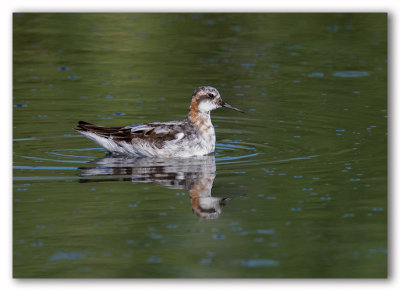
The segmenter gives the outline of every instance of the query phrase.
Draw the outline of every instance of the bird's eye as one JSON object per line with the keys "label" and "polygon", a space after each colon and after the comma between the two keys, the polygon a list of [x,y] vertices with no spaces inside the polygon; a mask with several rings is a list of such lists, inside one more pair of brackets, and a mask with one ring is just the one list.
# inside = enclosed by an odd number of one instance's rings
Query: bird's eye
{"label": "bird's eye", "polygon": [[215,97],[213,93],[209,93],[208,95],[210,98],[214,98]]}

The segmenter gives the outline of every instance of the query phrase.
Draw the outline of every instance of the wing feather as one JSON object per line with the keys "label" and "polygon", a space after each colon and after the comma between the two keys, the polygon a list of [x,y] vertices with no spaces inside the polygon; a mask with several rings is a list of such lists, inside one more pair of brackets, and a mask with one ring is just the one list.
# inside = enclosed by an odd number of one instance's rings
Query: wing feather
{"label": "wing feather", "polygon": [[162,148],[166,142],[175,140],[178,141],[184,137],[184,133],[182,133],[180,126],[173,122],[165,123],[157,123],[143,124],[132,127],[103,127],[80,121],[77,130],[83,132],[91,132],[97,135],[114,140],[115,142],[138,143],[146,143],[151,146],[154,146],[158,148]]}

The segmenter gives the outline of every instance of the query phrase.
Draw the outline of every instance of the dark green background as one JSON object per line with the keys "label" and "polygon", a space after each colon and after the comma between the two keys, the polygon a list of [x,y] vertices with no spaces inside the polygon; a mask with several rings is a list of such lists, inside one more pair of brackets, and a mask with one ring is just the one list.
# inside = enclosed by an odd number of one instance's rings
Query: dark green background
{"label": "dark green background", "polygon": [[[13,275],[17,278],[121,277],[226,278],[385,278],[387,273],[387,15],[382,13],[338,14],[255,14],[186,13],[166,14],[54,14],[18,13],[13,16],[13,162],[14,167],[13,198]],[[172,189],[153,183],[132,183],[129,176],[109,176],[99,183],[79,177],[83,169],[97,167],[97,160],[104,157],[105,151],[72,130],[79,119],[112,127],[141,122],[177,120],[185,118],[192,91],[201,84],[217,87],[226,102],[245,110],[246,114],[220,109],[211,114],[217,135],[216,174],[212,192],[214,197],[233,197],[217,220],[201,220],[192,213],[189,195],[185,190]]]}

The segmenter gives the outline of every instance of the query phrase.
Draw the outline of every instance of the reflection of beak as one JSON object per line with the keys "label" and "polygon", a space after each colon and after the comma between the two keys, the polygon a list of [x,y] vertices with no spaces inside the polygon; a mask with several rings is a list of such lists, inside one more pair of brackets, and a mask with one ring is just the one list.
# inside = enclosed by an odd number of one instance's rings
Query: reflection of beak
{"label": "reflection of beak", "polygon": [[222,100],[221,106],[224,107],[237,111],[242,113],[246,113],[244,111],[232,106],[227,103],[223,101]]}

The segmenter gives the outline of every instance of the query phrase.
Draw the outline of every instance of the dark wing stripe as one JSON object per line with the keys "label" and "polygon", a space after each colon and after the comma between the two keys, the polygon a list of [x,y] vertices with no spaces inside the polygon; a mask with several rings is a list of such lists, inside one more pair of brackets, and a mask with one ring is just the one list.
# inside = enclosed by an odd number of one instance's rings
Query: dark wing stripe
{"label": "dark wing stripe", "polygon": [[83,121],[79,121],[77,130],[80,131],[87,132],[91,132],[99,135],[104,137],[108,137],[116,133],[123,132],[129,132],[130,134],[130,130],[122,127],[104,127],[91,124]]}

